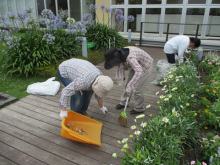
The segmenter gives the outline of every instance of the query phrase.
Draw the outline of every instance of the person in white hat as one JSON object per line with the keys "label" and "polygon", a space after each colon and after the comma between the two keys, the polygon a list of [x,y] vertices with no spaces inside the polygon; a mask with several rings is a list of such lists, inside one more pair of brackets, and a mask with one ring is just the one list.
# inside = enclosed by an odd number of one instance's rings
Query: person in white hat
{"label": "person in white hat", "polygon": [[103,100],[102,100],[112,88],[113,86],[113,82],[111,78],[107,76],[102,75],[101,71],[91,63],[85,60],[73,58],[71,59],[63,62],[59,65],[58,72],[58,76],[61,81],[65,87],[62,91],[59,103],[59,107],[61,108],[60,117],[63,118],[63,117],[67,117],[67,112],[66,108],[68,104],[68,100],[70,96],[70,108],[76,112],[86,115],[86,111],[88,108],[93,92],[95,93],[95,98],[97,99],[100,110],[104,113],[107,113],[107,109],[103,104]]}

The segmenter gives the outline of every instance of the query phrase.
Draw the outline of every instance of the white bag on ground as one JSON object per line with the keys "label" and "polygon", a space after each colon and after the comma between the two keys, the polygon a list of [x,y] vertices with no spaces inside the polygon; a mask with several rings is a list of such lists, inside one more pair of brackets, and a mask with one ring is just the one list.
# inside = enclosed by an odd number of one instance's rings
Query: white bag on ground
{"label": "white bag on ground", "polygon": [[60,88],[60,82],[56,81],[52,81],[55,80],[55,77],[51,77],[53,78],[49,78],[47,81],[43,82],[39,82],[29,85],[27,89],[27,93],[39,95],[54,95],[52,96],[56,95]]}
{"label": "white bag on ground", "polygon": [[156,79],[152,82],[152,83],[156,85],[160,85],[160,82],[164,80],[164,77],[165,79],[168,75],[169,70],[172,68],[177,68],[172,64],[168,63],[167,60],[163,59],[162,59],[158,61],[157,64],[156,69],[158,72]]}

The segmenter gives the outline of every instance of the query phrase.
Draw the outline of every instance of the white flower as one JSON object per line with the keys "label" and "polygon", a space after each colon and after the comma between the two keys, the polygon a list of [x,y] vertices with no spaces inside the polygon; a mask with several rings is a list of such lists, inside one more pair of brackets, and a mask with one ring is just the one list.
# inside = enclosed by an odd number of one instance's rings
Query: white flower
{"label": "white flower", "polygon": [[143,114],[136,116],[136,119],[144,118],[146,116]]}
{"label": "white flower", "polygon": [[178,78],[183,78],[183,76],[179,76]]}
{"label": "white flower", "polygon": [[166,90],[165,93],[168,93],[170,91]]}
{"label": "white flower", "polygon": [[135,131],[134,134],[138,136],[139,134],[140,136],[140,131]]}
{"label": "white flower", "polygon": [[176,82],[180,81],[178,80],[180,79],[176,79]]}
{"label": "white flower", "polygon": [[160,89],[164,91],[166,89],[164,88]]}
{"label": "white flower", "polygon": [[144,128],[145,127],[147,126],[147,122],[142,123],[144,122],[142,122],[140,126]]}
{"label": "white flower", "polygon": [[147,107],[146,105],[146,108],[150,108],[151,107],[150,103]]}
{"label": "white flower", "polygon": [[120,140],[118,140],[118,144],[122,144]]}
{"label": "white flower", "polygon": [[169,75],[169,78],[173,78],[173,75]]}
{"label": "white flower", "polygon": [[129,138],[123,138],[122,143],[127,143],[128,139]]}
{"label": "white flower", "polygon": [[165,85],[164,88],[167,88],[167,85]]}
{"label": "white flower", "polygon": [[156,95],[160,94],[159,93],[159,92],[160,91],[156,92]]}
{"label": "white flower", "polygon": [[176,112],[176,117],[179,117],[180,115],[180,114]]}
{"label": "white flower", "polygon": [[164,101],[169,101],[169,98],[165,98]]}
{"label": "white flower", "polygon": [[184,107],[181,105],[180,106],[183,110]]}
{"label": "white flower", "polygon": [[172,113],[175,113],[176,112],[175,107],[172,109]]}
{"label": "white flower", "polygon": [[196,96],[194,95],[193,93],[191,96],[192,98]]}
{"label": "white flower", "polygon": [[117,154],[115,153],[114,153],[111,155],[115,158],[117,158]]}
{"label": "white flower", "polygon": [[162,118],[162,121],[166,123],[170,122],[168,121],[170,120],[166,117]]}
{"label": "white flower", "polygon": [[132,130],[136,129],[136,126],[134,125],[132,126],[131,127]]}
{"label": "white flower", "polygon": [[162,95],[159,97],[162,99],[165,97]]}
{"label": "white flower", "polygon": [[172,97],[171,93],[169,96],[168,94],[169,98],[173,98]]}

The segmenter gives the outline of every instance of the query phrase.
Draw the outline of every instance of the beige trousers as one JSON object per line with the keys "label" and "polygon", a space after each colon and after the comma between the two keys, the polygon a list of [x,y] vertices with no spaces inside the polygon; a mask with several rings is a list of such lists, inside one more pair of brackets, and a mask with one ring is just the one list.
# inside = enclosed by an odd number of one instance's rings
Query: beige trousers
{"label": "beige trousers", "polygon": [[[144,103],[145,102],[144,95],[144,94],[146,90],[147,84],[150,83],[150,80],[152,72],[153,67],[153,63],[152,63],[149,69],[138,82],[137,86],[136,87],[136,91],[134,93],[134,110],[138,111],[139,112],[143,112],[145,110],[146,106]],[[134,75],[134,70],[130,70],[128,74],[128,76],[125,87],[124,91],[121,97],[120,103],[121,105],[125,105],[127,97],[126,87],[127,85],[130,81]],[[129,100],[130,102],[130,99]]]}

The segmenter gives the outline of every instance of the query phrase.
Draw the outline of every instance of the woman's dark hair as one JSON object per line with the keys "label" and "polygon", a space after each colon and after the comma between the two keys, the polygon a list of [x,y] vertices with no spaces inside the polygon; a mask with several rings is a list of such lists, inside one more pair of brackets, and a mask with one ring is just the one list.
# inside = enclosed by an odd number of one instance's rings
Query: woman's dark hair
{"label": "woman's dark hair", "polygon": [[195,46],[196,48],[200,46],[201,42],[200,39],[196,38],[190,37],[190,41],[195,44]]}

